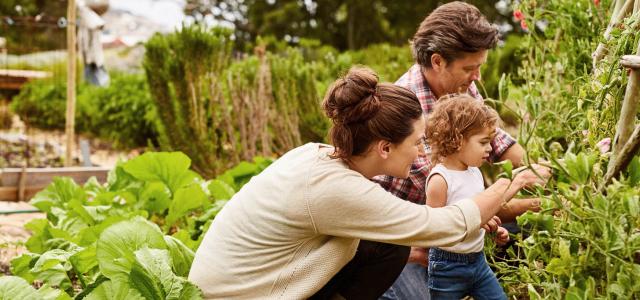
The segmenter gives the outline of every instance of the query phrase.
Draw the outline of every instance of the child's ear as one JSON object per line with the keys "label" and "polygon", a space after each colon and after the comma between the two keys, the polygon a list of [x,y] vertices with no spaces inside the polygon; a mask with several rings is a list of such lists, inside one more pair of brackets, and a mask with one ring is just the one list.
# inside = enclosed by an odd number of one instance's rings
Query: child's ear
{"label": "child's ear", "polygon": [[392,143],[388,141],[381,140],[377,142],[375,146],[375,150],[380,157],[384,159],[386,159],[389,157],[389,153],[391,150]]}

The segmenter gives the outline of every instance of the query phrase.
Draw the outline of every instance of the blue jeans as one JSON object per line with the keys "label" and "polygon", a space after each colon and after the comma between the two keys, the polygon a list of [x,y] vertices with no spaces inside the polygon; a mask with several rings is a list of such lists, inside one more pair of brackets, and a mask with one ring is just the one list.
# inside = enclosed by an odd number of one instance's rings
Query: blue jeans
{"label": "blue jeans", "polygon": [[495,299],[506,300],[507,298],[495,275],[489,266],[483,252],[465,254],[461,254],[449,252],[436,248],[432,248],[429,253],[428,284],[431,298],[436,299],[460,299],[466,296],[471,296],[476,300]]}
{"label": "blue jeans", "polygon": [[425,279],[427,275],[427,268],[419,264],[413,263],[409,263],[404,268],[399,276],[393,284],[378,300],[410,300],[419,299],[430,300],[429,291],[426,284]]}

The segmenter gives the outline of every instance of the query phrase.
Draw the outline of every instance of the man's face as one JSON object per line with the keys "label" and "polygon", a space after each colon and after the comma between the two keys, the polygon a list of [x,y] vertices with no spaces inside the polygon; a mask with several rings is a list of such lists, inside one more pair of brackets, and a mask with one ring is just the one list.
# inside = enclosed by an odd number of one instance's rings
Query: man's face
{"label": "man's face", "polygon": [[480,70],[481,65],[487,61],[488,50],[482,50],[477,52],[466,54],[460,58],[456,59],[451,62],[444,61],[438,71],[438,75],[444,94],[458,93],[462,93],[466,92],[471,84],[475,81],[481,79]]}

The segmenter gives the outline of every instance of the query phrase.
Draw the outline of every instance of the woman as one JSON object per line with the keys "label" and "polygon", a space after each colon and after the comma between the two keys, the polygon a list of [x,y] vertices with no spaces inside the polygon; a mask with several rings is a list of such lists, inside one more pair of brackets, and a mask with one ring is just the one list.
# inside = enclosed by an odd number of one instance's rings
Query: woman
{"label": "woman", "polygon": [[[375,73],[368,69],[352,68],[345,77],[337,80],[328,91],[323,102],[323,108],[333,123],[329,136],[334,147],[321,144],[308,144],[289,151],[243,187],[228,203],[214,220],[197,252],[188,278],[200,287],[208,299],[225,298],[294,299],[311,298],[351,298],[375,299],[392,284],[406,262],[409,246],[431,247],[451,245],[464,240],[468,232],[475,231],[498,211],[503,200],[512,198],[506,188],[511,184],[521,185],[542,184],[545,180],[529,172],[521,172],[513,182],[503,179],[473,199],[464,200],[453,206],[435,209],[400,200],[369,180],[376,175],[384,174],[407,178],[413,159],[424,154],[424,136],[425,122],[419,102],[414,94],[408,90],[388,83],[379,84]],[[548,170],[538,166],[537,172],[548,177]]]}

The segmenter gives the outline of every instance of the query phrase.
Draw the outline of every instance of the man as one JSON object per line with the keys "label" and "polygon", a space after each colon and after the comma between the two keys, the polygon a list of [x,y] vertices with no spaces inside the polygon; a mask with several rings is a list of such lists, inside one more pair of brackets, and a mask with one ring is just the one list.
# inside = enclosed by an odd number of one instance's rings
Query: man
{"label": "man", "polygon": [[[411,42],[415,63],[396,83],[415,92],[421,103],[425,117],[431,112],[438,98],[447,94],[466,92],[480,101],[484,100],[473,82],[480,79],[480,66],[486,62],[488,51],[496,46],[499,34],[496,28],[492,26],[475,6],[457,1],[440,6],[425,18],[419,27]],[[427,266],[426,249],[412,248],[407,265],[392,287],[385,294],[381,299],[423,299],[428,298],[426,267]],[[425,181],[433,165],[427,158],[419,158],[414,161],[408,180],[384,176],[375,178],[384,188],[401,198],[417,203],[425,203]],[[489,161],[511,160],[515,166],[522,165],[524,150],[511,136],[499,128],[495,137],[491,143],[493,149]],[[505,222],[513,222],[517,216],[529,210],[539,210],[539,199],[514,199],[508,203],[498,215]]]}

